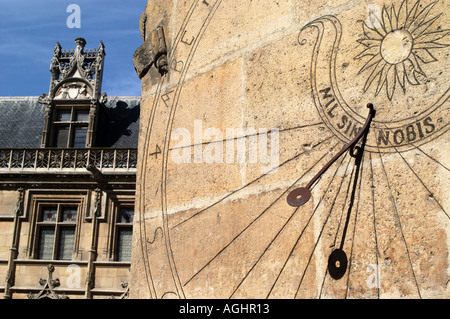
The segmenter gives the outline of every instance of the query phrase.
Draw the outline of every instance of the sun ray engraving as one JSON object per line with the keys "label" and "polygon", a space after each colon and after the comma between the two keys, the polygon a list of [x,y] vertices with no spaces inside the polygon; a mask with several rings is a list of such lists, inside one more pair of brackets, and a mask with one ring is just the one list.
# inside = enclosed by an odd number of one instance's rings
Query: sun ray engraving
{"label": "sun ray engraving", "polygon": [[448,47],[450,44],[440,42],[449,34],[450,30],[442,28],[435,23],[443,13],[431,17],[430,13],[437,1],[426,5],[423,10],[419,0],[410,6],[406,0],[404,0],[397,11],[394,5],[390,7],[384,6],[379,14],[369,13],[370,23],[363,22],[362,26],[364,37],[357,41],[365,47],[354,59],[366,59],[365,63],[360,70],[358,74],[366,72],[368,76],[363,89],[365,93],[371,86],[375,86],[375,95],[377,95],[385,88],[387,96],[391,101],[397,87],[400,86],[405,94],[407,85],[419,85],[428,78],[421,65],[437,61],[436,57],[432,54],[432,50]]}

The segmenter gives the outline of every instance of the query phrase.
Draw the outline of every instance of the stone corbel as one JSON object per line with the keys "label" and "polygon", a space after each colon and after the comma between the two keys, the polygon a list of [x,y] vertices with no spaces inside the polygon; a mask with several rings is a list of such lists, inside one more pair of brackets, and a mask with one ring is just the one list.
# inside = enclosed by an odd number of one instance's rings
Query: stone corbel
{"label": "stone corbel", "polygon": [[162,76],[168,72],[167,49],[165,39],[163,26],[158,26],[147,35],[145,28],[146,15],[144,13],[141,22],[141,32],[145,43],[136,50],[133,57],[133,61],[137,75],[141,80],[146,75],[153,64]]}

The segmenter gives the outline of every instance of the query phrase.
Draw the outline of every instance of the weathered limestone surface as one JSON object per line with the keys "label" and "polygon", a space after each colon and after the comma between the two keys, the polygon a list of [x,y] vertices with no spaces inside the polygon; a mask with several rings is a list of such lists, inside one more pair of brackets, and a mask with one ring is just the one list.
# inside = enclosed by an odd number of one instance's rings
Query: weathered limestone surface
{"label": "weathered limestone surface", "polygon": [[[154,66],[143,75],[136,210],[130,291],[133,298],[449,298],[450,227],[449,186],[450,169],[449,112],[449,43],[450,14],[445,1],[402,1],[249,0],[167,1],[149,1],[140,25],[144,40],[157,27],[163,26],[167,49],[168,72],[162,76]],[[361,129],[368,113],[367,103],[373,103],[376,113],[370,127],[360,166],[346,151],[312,186],[312,197],[303,207],[291,207],[286,200],[287,194],[296,187],[305,186]],[[328,268],[330,253],[342,248],[348,259],[341,279],[332,277]]]}

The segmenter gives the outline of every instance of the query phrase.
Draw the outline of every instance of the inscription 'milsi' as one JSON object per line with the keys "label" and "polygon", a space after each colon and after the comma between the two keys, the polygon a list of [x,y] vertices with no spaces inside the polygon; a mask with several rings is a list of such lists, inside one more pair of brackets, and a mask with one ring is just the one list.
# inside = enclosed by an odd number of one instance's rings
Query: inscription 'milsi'
{"label": "inscription 'milsi'", "polygon": [[333,127],[337,128],[337,130],[348,138],[351,139],[356,136],[361,129],[362,128],[362,124],[348,116],[347,114],[339,114],[343,112],[342,108],[340,108],[336,98],[333,94],[330,94],[331,88],[327,87],[318,91],[322,93],[321,100],[323,100],[323,109],[325,113],[332,123]]}
{"label": "inscription 'milsi'", "polygon": [[[377,146],[388,147],[406,145],[424,139],[436,131],[436,122],[431,115],[430,115],[423,118],[421,118],[402,126],[390,128],[373,127],[376,139]],[[361,123],[354,119],[340,107],[336,98],[331,92],[331,87],[326,87],[326,88],[319,90],[321,104],[323,107],[323,111],[330,121],[330,124],[341,134],[350,139],[356,136],[362,127]]]}

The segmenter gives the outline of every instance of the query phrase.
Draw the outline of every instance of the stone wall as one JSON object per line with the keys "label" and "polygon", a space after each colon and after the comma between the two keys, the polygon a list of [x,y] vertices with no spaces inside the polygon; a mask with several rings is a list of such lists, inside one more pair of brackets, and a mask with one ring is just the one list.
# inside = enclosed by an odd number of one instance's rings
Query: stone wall
{"label": "stone wall", "polygon": [[[449,151],[449,77],[446,68],[449,64],[450,18],[445,1],[397,1],[249,0],[165,1],[149,1],[139,22],[146,50],[137,50],[137,59],[150,50],[166,55],[166,72],[149,64],[150,70],[142,73],[142,91],[136,209],[130,297],[139,298],[449,298]],[[311,199],[301,206],[290,205],[286,198],[293,190],[310,185]],[[355,138],[360,150],[353,158],[346,149],[320,177],[316,174]],[[375,112],[366,135],[359,135],[369,114],[368,103],[372,103]],[[154,29],[163,29],[164,39],[158,36],[159,50],[155,45]]]}
{"label": "stone wall", "polygon": [[[132,205],[134,198],[134,192],[125,190],[111,191],[103,191],[99,198],[96,191],[67,189],[51,190],[22,189],[22,191],[0,190],[0,292],[3,298],[23,299],[40,297],[52,293],[51,298],[66,297],[71,299],[90,298],[94,299],[105,298],[119,298],[127,292],[130,275],[130,261],[116,261],[115,254],[117,238],[118,203]],[[40,206],[59,204],[77,205],[77,224],[59,222],[59,229],[72,225],[77,230],[71,258],[66,260],[48,259],[38,259],[39,246]],[[59,283],[50,289],[45,285],[50,277]],[[23,200],[22,204],[18,205],[21,191]],[[93,220],[98,206],[98,216]],[[17,219],[15,218],[17,207],[19,207]]]}

